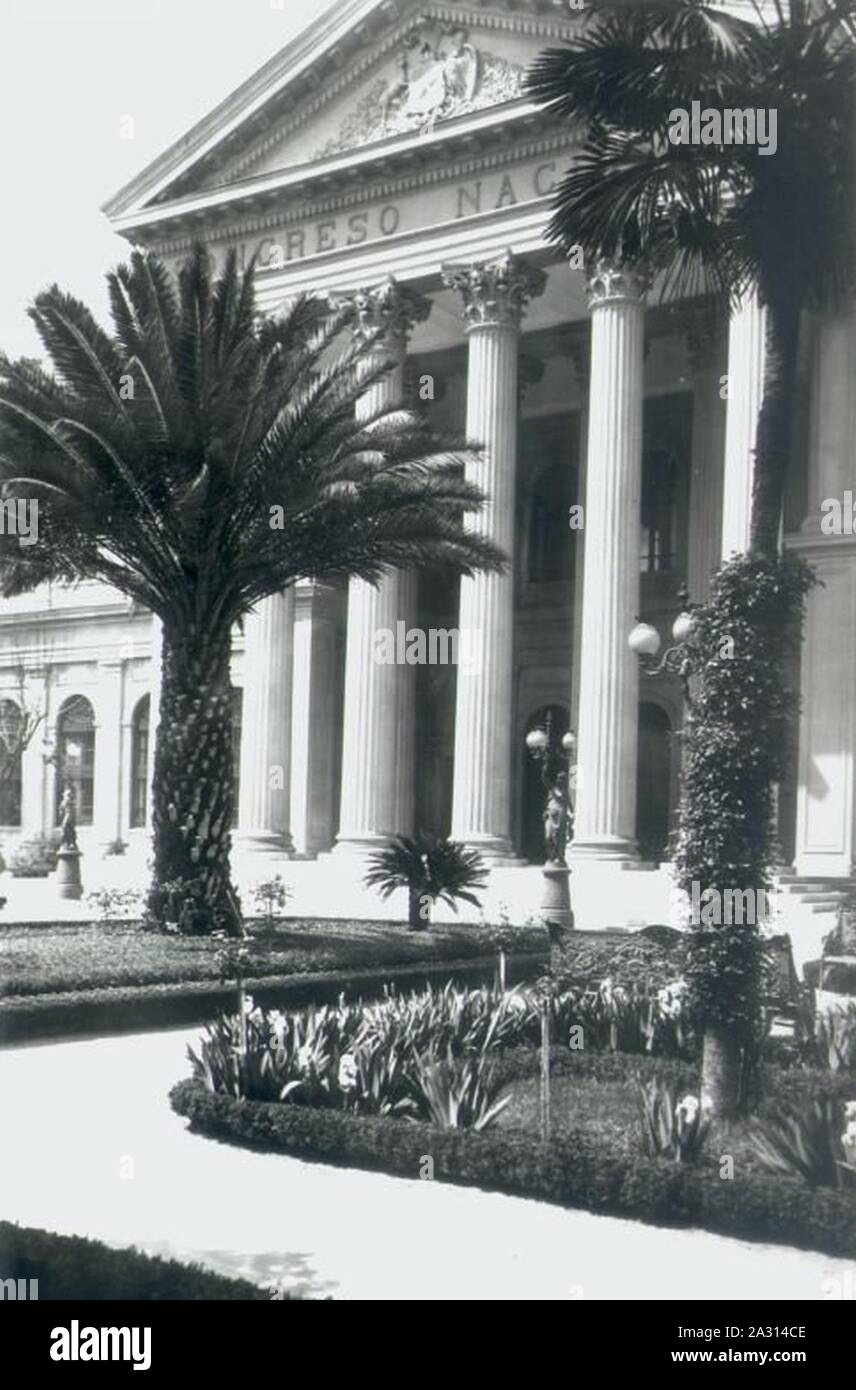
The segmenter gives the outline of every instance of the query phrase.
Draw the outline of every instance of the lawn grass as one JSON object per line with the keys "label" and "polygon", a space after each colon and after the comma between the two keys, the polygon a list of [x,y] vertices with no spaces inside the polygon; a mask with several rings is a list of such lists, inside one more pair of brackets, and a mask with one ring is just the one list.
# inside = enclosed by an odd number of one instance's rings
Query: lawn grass
{"label": "lawn grass", "polygon": [[[625,1074],[611,1076],[600,1069],[579,1063],[572,1054],[565,1053],[556,1074],[551,1077],[551,1134],[559,1139],[575,1136],[609,1145],[610,1150],[629,1160],[643,1152],[639,1086],[658,1075],[668,1082],[677,1100],[686,1094],[699,1095],[700,1075],[692,1063],[672,1062],[665,1065],[660,1058],[620,1056]],[[779,1100],[787,1100],[798,1074],[769,1067],[765,1077],[765,1096],[753,1118],[711,1128],[698,1164],[718,1176],[723,1155],[733,1157],[735,1174],[765,1174],[765,1170],[747,1136],[747,1130],[756,1117],[765,1115]],[[509,1103],[499,1118],[499,1127],[538,1136],[540,1127],[540,1078],[535,1073],[512,1081],[508,1087]],[[800,1073],[803,1087],[811,1073]],[[846,1082],[840,1077],[840,1090],[847,1090]]]}
{"label": "lawn grass", "polygon": [[[217,982],[220,978],[217,956],[224,943],[206,938],[144,932],[138,925],[123,922],[73,925],[14,925],[0,929],[0,1000],[102,989]],[[248,980],[366,968],[473,959],[495,953],[501,938],[511,952],[547,952],[547,936],[539,929],[439,924],[424,932],[408,932],[402,923],[283,919],[270,925],[253,920],[247,924]]]}

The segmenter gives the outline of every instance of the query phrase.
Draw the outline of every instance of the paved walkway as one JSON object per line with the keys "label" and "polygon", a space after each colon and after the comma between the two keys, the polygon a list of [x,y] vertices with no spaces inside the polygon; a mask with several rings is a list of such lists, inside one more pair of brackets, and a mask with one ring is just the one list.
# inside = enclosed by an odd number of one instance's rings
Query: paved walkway
{"label": "paved walkway", "polygon": [[754,1245],[697,1232],[671,1231],[479,1191],[305,1163],[285,1156],[254,1154],[190,1134],[165,1100],[168,1087],[187,1071],[184,1048],[199,1035],[195,1029],[0,1049],[0,1106],[4,1139],[0,1151],[0,1216],[32,1225],[200,1261],[216,1270],[336,1299],[765,1299],[819,1299],[830,1296],[831,1279],[852,1288],[854,1265],[794,1250]]}

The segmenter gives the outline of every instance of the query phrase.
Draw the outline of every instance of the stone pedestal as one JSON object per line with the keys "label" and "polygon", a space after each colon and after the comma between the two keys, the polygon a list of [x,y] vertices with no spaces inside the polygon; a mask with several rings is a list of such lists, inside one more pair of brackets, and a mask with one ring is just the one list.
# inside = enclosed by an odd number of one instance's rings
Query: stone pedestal
{"label": "stone pedestal", "polygon": [[505,574],[483,573],[461,578],[459,617],[460,643],[472,658],[457,668],[452,835],[497,863],[512,859],[511,780],[514,752],[512,744],[515,483],[517,461],[518,341],[523,309],[530,298],[543,292],[545,275],[508,253],[494,262],[444,269],[444,281],[461,294],[468,344],[466,437],[484,447],[483,454],[467,466],[467,475],[488,497],[482,512],[467,522],[501,547],[511,560]]}
{"label": "stone pedestal", "polygon": [[572,929],[574,921],[570,895],[570,869],[564,865],[547,864],[542,870],[544,882],[543,895],[539,913],[542,922],[546,925],[551,923],[564,930]]}
{"label": "stone pedestal", "polygon": [[82,857],[80,850],[67,848],[58,850],[57,857],[57,865],[54,876],[58,898],[66,900],[79,900],[83,893],[81,874],[80,861]]}

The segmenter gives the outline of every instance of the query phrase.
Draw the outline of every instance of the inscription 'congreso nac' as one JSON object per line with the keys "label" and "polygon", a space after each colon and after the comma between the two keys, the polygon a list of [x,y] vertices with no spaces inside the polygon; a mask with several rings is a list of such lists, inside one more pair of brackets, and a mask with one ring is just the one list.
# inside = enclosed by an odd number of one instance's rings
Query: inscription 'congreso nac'
{"label": "inscription 'congreso nac'", "polygon": [[497,211],[548,196],[556,184],[558,166],[556,160],[550,159],[519,167],[513,171],[479,178],[440,189],[422,189],[409,196],[356,211],[327,216],[279,230],[257,241],[244,241],[238,245],[239,261],[243,266],[255,252],[259,268],[274,270],[295,261],[389,237],[430,224],[439,224]]}

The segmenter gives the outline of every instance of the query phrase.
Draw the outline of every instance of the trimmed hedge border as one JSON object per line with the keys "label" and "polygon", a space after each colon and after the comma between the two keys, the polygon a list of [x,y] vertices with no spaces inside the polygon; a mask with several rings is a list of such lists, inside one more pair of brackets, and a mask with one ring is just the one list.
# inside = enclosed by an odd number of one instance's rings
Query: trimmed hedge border
{"label": "trimmed hedge border", "polygon": [[[0,1001],[0,1044],[41,1038],[93,1034],[119,1034],[207,1022],[214,1013],[235,1008],[236,988],[209,981],[192,981],[175,983],[3,997]],[[452,979],[472,984],[485,983],[496,970],[496,956],[492,955],[432,962],[295,973],[245,980],[245,990],[266,1007],[298,1008],[315,1003],[334,1003],[343,991],[376,996],[386,984],[409,989]],[[546,954],[523,952],[508,956],[509,979],[528,977],[546,966]]]}
{"label": "trimmed hedge border", "polygon": [[189,1078],[174,1085],[169,1098],[174,1111],[188,1119],[194,1131],[248,1148],[417,1179],[425,1157],[433,1158],[435,1179],[551,1202],[562,1206],[673,1227],[699,1227],[716,1234],[798,1247],[833,1256],[856,1258],[856,1203],[837,1192],[810,1188],[795,1179],[747,1174],[736,1183],[694,1168],[644,1156],[629,1159],[584,1135],[563,1135],[542,1143],[518,1132],[496,1129],[481,1134],[438,1130],[425,1123],[378,1117],[353,1116],[342,1112],[288,1104],[239,1100],[209,1093],[202,1083]]}
{"label": "trimmed hedge border", "polygon": [[269,1301],[269,1293],[247,1280],[222,1276],[200,1266],[147,1255],[133,1249],[117,1250],[86,1237],[66,1236],[0,1220],[0,1279],[38,1279],[38,1301],[160,1301],[218,1301],[222,1300]]}

